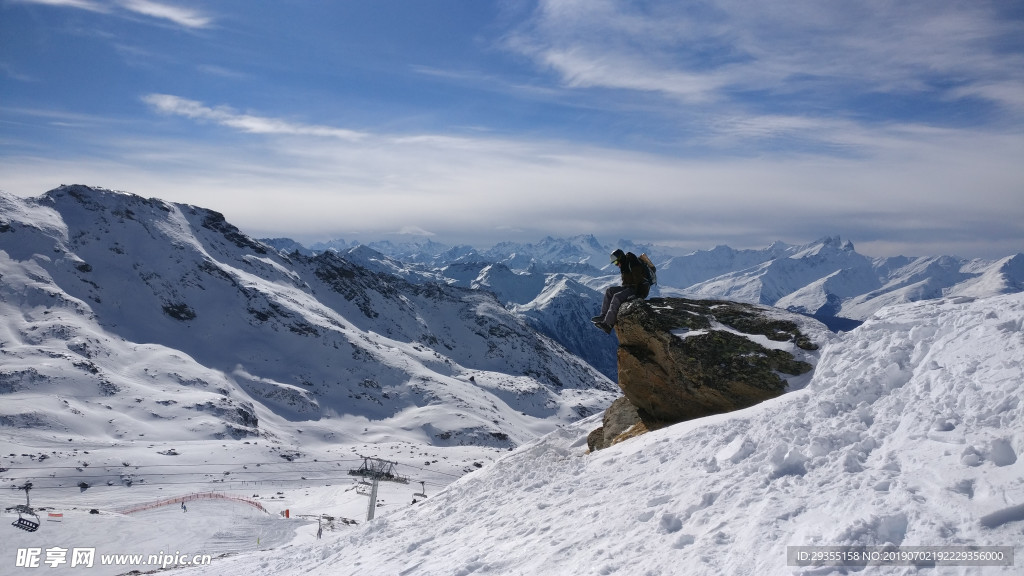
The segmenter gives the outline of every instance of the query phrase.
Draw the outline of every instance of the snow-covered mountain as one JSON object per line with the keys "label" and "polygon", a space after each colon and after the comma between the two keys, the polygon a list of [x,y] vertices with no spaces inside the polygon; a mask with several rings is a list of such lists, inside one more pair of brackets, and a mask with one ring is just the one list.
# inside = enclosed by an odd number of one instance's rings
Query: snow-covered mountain
{"label": "snow-covered mountain", "polygon": [[558,341],[566,348],[608,376],[617,380],[616,340],[593,328],[587,320],[599,311],[603,297],[602,293],[584,285],[566,274],[547,274],[544,288],[540,294],[527,302],[511,306],[510,310],[539,331]]}
{"label": "snow-covered mountain", "polygon": [[[280,574],[452,574],[497,573],[512,575],[641,574],[743,575],[882,574],[1019,575],[1021,534],[1024,523],[1024,459],[1024,406],[1019,397],[1024,365],[1024,294],[976,300],[962,297],[891,307],[834,341],[823,352],[815,375],[806,388],[745,410],[682,423],[588,455],[585,438],[596,418],[565,427],[452,484],[441,494],[363,527],[334,535],[329,541],[225,559],[196,573],[240,576],[263,570]],[[1003,565],[972,566],[963,561],[931,568],[926,560],[885,566],[797,565],[787,548],[809,546],[926,548],[954,553],[967,546],[988,546],[1004,555]]]}
{"label": "snow-covered mountain", "polygon": [[[94,574],[120,574],[129,565],[145,571],[191,561],[208,563],[171,573],[226,576],[389,573],[427,575],[497,573],[510,575],[657,574],[723,575],[934,574],[963,576],[1019,574],[1024,504],[1024,406],[1019,395],[1024,369],[1024,293],[978,299],[958,297],[893,306],[880,311],[855,330],[830,337],[811,380],[800,389],[743,410],[681,423],[588,454],[587,434],[601,422],[598,415],[562,427],[489,463],[410,506],[386,505],[403,494],[391,483],[381,483],[389,498],[373,521],[342,522],[361,484],[318,476],[297,485],[275,481],[280,468],[235,466],[231,472],[248,480],[220,488],[220,501],[200,498],[216,479],[185,473],[163,486],[171,496],[191,497],[184,515],[173,497],[151,503],[152,510],[124,515],[109,510],[146,486],[39,492],[32,497],[64,517],[32,534],[10,529],[0,544],[0,556],[14,565],[16,551],[38,549],[40,567],[51,547],[87,546],[96,550]],[[904,559],[867,568],[834,557],[801,565],[793,547],[821,547],[814,550],[938,552],[952,556],[946,563]],[[137,564],[100,565],[102,557],[115,562],[118,554],[139,554]],[[990,564],[980,566],[961,554],[980,546]],[[255,499],[269,511],[265,513],[226,497]],[[125,459],[141,458],[145,447],[122,448]],[[4,490],[3,502],[16,503],[20,493]],[[75,574],[66,564],[47,572]],[[18,461],[7,474],[25,474]],[[87,451],[77,459],[96,459]]]}
{"label": "snow-covered mountain", "polygon": [[[994,261],[956,258],[952,256],[871,258],[857,253],[852,243],[837,237],[826,237],[806,245],[790,245],[778,242],[759,250],[738,250],[724,246],[678,255],[671,248],[637,244],[622,240],[615,244],[602,244],[591,236],[558,240],[547,238],[539,246],[505,243],[482,253],[496,262],[509,262],[518,257],[519,270],[531,266],[548,274],[565,273],[598,290],[617,281],[615,270],[607,264],[607,255],[618,246],[636,253],[646,252],[657,264],[659,285],[655,292],[667,296],[730,300],[769,305],[826,319],[835,317],[862,321],[880,308],[891,304],[958,295],[977,297],[1024,291],[1024,252]],[[592,264],[595,268],[583,270],[566,266],[576,262]]]}
{"label": "snow-covered mountain", "polygon": [[845,574],[864,570],[855,566],[796,566],[786,552],[789,546],[926,547],[991,546],[1014,555],[1012,565],[928,567],[928,562],[868,568],[871,574],[1018,574],[1024,506],[1023,409],[1019,391],[1024,363],[1024,294],[983,299],[951,298],[890,308],[828,346],[808,387],[748,409],[676,425],[587,455],[585,439],[593,420],[563,428],[460,480],[435,497],[364,527],[339,534],[331,541],[224,560],[198,573],[238,576],[260,569],[280,574],[360,574],[368,570],[400,574],[727,574]]}
{"label": "snow-covered mountain", "polygon": [[803,246],[776,242],[764,249],[735,249],[725,246],[681,254],[669,247],[637,244],[626,239],[606,245],[590,234],[562,239],[548,237],[537,243],[504,242],[482,252],[466,247],[447,249],[444,245],[424,239],[406,243],[373,243],[397,262],[414,262],[418,277],[491,292],[509,309],[614,380],[615,366],[604,360],[613,344],[592,329],[588,319],[599,311],[603,289],[619,281],[616,269],[608,263],[608,255],[616,248],[648,254],[657,264],[659,283],[651,294],[706,299],[721,299],[772,306],[816,317],[834,329],[848,330],[884,306],[957,295],[979,297],[1024,291],[1024,253],[993,261],[964,259],[951,256],[870,258],[856,252],[852,242],[829,236]]}
{"label": "snow-covered mountain", "polygon": [[[617,280],[596,248],[586,261],[573,249],[516,250],[495,262],[472,250],[445,248],[414,263],[357,243],[325,252],[275,248],[247,237],[214,211],[71,185],[28,201],[0,193],[0,487],[0,508],[9,525],[28,494],[15,488],[32,481],[31,501],[44,526],[32,533],[9,528],[0,542],[0,561],[19,570],[36,565],[50,573],[118,574],[178,565],[167,559],[208,554],[210,563],[181,574],[561,574],[848,574],[860,568],[788,565],[789,546],[1017,546],[1014,566],[949,566],[926,570],[940,574],[1018,574],[1024,510],[1024,403],[1024,296],[1021,292],[1021,256],[989,262],[942,258],[868,259],[837,238],[799,247],[777,244],[766,250],[673,255],[656,247],[629,247],[654,256],[665,293],[678,269],[713,274],[684,288],[722,278],[722,289],[811,308],[816,298],[866,314],[885,299],[893,305],[873,311],[862,326],[843,334],[827,334],[813,377],[782,396],[747,409],[678,424],[587,454],[587,437],[617,389],[596,370],[543,334],[555,334],[578,351],[616,342],[588,324],[604,286]],[[383,482],[375,502],[351,471],[365,456],[389,458],[410,483]],[[94,568],[71,567],[75,548],[96,551]],[[920,571],[905,566],[869,569],[880,575]],[[566,262],[539,260],[538,254],[562,254]],[[369,503],[378,519],[363,521]]]}
{"label": "snow-covered mountain", "polygon": [[[415,439],[430,445],[472,444],[508,448],[533,439],[540,433],[603,409],[614,396],[615,384],[507,311],[490,293],[429,281],[432,273],[418,273],[363,247],[344,255],[329,250],[314,256],[281,253],[244,235],[215,211],[82,186],[64,186],[32,200],[0,194],[0,352],[0,393],[5,394],[0,423],[32,428],[42,435],[74,431],[98,411],[118,411],[100,431],[112,439],[144,437],[152,421],[170,419],[182,422],[177,438],[270,438],[286,449],[300,450],[295,424],[327,431],[326,420],[356,418],[370,434]],[[182,386],[195,392],[178,399]]]}
{"label": "snow-covered mountain", "polygon": [[[684,287],[672,289],[692,297],[723,298],[770,305],[820,317],[838,317],[862,320],[886,305],[951,296],[987,296],[1024,291],[1024,254],[1018,254],[994,261],[968,260],[947,256],[910,258],[905,257],[871,258],[858,254],[850,242],[830,237],[809,245],[785,247],[774,245],[763,252],[764,260],[758,263],[750,263],[751,253],[744,254],[746,267],[714,276]],[[672,267],[688,268],[691,260],[707,260],[706,255],[696,254],[672,259],[664,275],[663,286],[674,279]],[[734,251],[720,250],[726,261]]]}

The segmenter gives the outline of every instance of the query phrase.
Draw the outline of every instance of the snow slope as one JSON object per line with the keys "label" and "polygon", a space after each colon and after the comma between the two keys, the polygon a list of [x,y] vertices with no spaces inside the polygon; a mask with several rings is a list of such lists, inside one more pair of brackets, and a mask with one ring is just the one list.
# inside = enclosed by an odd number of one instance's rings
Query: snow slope
{"label": "snow slope", "polygon": [[[17,516],[10,508],[26,501],[17,487],[32,482],[32,506],[65,516],[30,535],[9,527],[0,541],[0,573],[16,562],[18,549],[87,545],[108,553],[209,549],[216,554],[249,549],[253,534],[265,530],[262,546],[277,546],[310,532],[310,518],[324,512],[361,521],[369,507],[366,493],[349,472],[370,455],[396,462],[412,482],[382,488],[376,503],[383,511],[406,505],[423,489],[432,494],[458,477],[560,425],[600,411],[616,396],[614,383],[512,315],[491,294],[429,281],[430,273],[404,268],[368,249],[352,248],[352,261],[334,252],[311,256],[278,253],[242,234],[215,211],[105,190],[70,185],[31,200],[0,193],[0,487],[0,502],[9,525]],[[145,512],[146,523],[119,513],[126,507],[163,498],[212,491],[251,498],[257,490],[270,513],[235,512],[236,504],[197,501],[188,519],[172,508]],[[285,509],[295,509],[294,525],[263,525]],[[131,568],[111,566],[91,573],[116,575]],[[216,508],[217,519],[198,516]]]}
{"label": "snow slope", "polygon": [[[9,400],[0,410],[0,422],[39,421],[39,427],[73,428],[67,414],[51,412],[36,418],[24,395],[53,394],[70,404],[95,401],[90,395],[141,398],[134,410],[147,418],[180,418],[203,407],[228,422],[228,430],[207,430],[207,435],[258,436],[260,421],[277,437],[294,436],[283,422],[315,422],[340,415],[377,422],[386,428],[412,427],[403,436],[439,445],[471,443],[507,447],[533,438],[556,425],[602,410],[613,397],[614,383],[513,316],[488,294],[426,281],[420,274],[413,283],[394,273],[400,264],[355,247],[353,257],[377,268],[366,268],[331,251],[314,257],[279,254],[239,232],[217,212],[104,190],[69,185],[28,201],[4,195],[0,237],[0,306],[3,310],[0,381],[10,381]],[[183,402],[171,397],[185,385],[208,394]],[[137,423],[109,434],[145,433],[146,422]]]}
{"label": "snow slope", "polygon": [[[610,378],[617,380],[618,369],[616,352],[618,340],[591,326],[589,319],[600,311],[604,294],[583,285],[565,274],[547,274],[546,284],[542,292],[526,304],[510,306],[510,310],[540,332],[558,341],[568,350],[588,363]],[[581,330],[581,325],[587,329]]]}
{"label": "snow slope", "polygon": [[[742,411],[679,424],[587,455],[586,438],[597,417],[564,427],[451,484],[443,493],[359,527],[331,533],[329,539],[216,560],[212,565],[185,573],[241,576],[255,573],[294,574],[695,574],[718,575],[845,574],[859,569],[787,566],[787,546],[848,545],[952,546],[976,545],[1016,547],[1014,567],[938,567],[924,574],[1021,574],[1024,513],[1024,406],[1019,388],[1024,377],[1024,294],[977,299],[959,297],[885,308],[856,330],[837,337],[824,349],[813,380],[806,388]],[[917,574],[915,567],[871,567],[865,574]]]}

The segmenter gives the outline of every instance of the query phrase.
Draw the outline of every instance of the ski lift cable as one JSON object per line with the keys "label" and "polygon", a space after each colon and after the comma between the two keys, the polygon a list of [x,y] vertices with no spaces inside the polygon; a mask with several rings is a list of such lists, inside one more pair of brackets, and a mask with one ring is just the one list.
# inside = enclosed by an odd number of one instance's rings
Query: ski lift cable
{"label": "ski lift cable", "polygon": [[[95,468],[95,474],[86,473],[62,475],[47,475],[46,478],[63,480],[67,481],[96,479],[128,474],[132,476],[144,476],[160,478],[187,476],[208,476],[215,475],[219,478],[258,476],[262,479],[273,475],[304,475],[321,474],[327,472],[335,472],[335,470],[324,470],[323,467],[298,469],[290,468],[286,470],[251,470],[247,469],[239,470],[195,471],[173,472],[147,472],[132,468],[116,468],[110,467],[106,472]],[[434,470],[428,470],[412,467],[418,470],[427,471],[431,473],[458,478],[462,476]]]}
{"label": "ski lift cable", "polygon": [[[143,478],[133,481],[133,483],[142,486],[166,486],[207,484],[227,487],[231,484],[239,482],[252,482],[256,481],[270,483],[294,483],[302,485],[309,485],[329,482],[334,483],[352,479],[351,475],[336,477],[300,478],[293,477],[285,478],[262,478],[258,480],[240,480],[234,481],[228,478],[223,478],[215,480],[177,481],[150,481]],[[42,490],[62,490],[81,487],[77,484],[69,483],[78,477],[68,479],[69,485],[34,486],[33,489]],[[448,484],[409,479],[416,482],[425,482],[427,485],[444,488]],[[110,485],[98,485],[89,488],[120,487],[121,482]],[[46,478],[50,480],[61,480],[61,478]]]}
{"label": "ski lift cable", "polygon": [[[148,472],[140,471],[134,468],[113,468],[113,469],[95,474],[75,474],[58,476],[59,478],[72,479],[104,478],[109,476],[127,473],[133,475],[146,475],[159,477],[180,476],[211,475],[221,475],[227,473],[232,476],[287,474],[305,474],[322,473],[326,471],[321,468],[295,469],[270,471],[266,470],[224,470],[181,472]],[[50,478],[56,478],[56,475],[46,475]]]}
{"label": "ski lift cable", "polygon": [[[52,475],[47,478],[54,481],[79,482],[74,485],[79,487],[85,480],[99,478],[109,478],[120,473],[129,472],[131,476],[140,476],[135,482],[149,486],[164,486],[202,483],[221,484],[234,482],[257,481],[237,478],[252,475],[260,475],[259,481],[289,483],[301,483],[334,482],[349,478],[352,473],[345,477],[308,478],[304,476],[295,479],[294,475],[323,474],[325,465],[360,461],[356,459],[339,459],[293,462],[245,463],[234,462],[221,464],[213,463],[175,465],[171,464],[142,464],[134,466],[117,467],[113,464],[96,466],[89,472],[105,469],[104,473],[61,476]],[[231,470],[219,471],[226,476],[220,476],[215,480],[203,480],[179,482],[156,480],[170,477],[203,475],[209,476],[218,472],[202,471],[170,472],[146,472],[145,470],[170,466],[187,467],[230,467]],[[365,467],[369,461],[372,466],[387,466],[390,472],[397,466],[403,466],[433,475],[441,475],[458,479],[463,476],[434,469],[429,469],[409,464],[401,464],[376,458],[361,457]],[[17,467],[4,470],[39,470],[78,469],[83,468],[78,466],[54,466],[52,467]],[[403,478],[404,480],[428,483],[433,486],[443,487],[447,484],[414,478]],[[262,465],[275,466],[285,466],[284,470],[248,469],[249,465],[259,469]],[[64,489],[72,486],[40,486],[41,489]],[[286,474],[290,476],[286,478],[268,478],[267,475]],[[313,464],[318,465],[313,468],[305,467]],[[147,481],[146,476],[155,479]],[[296,465],[304,467],[297,469]]]}
{"label": "ski lift cable", "polygon": [[[306,464],[330,464],[362,461],[366,458],[352,458],[348,459],[305,461],[291,461],[251,462],[213,462],[184,464],[129,464],[128,466],[120,465],[124,468],[139,469],[169,467],[179,468],[188,467],[204,467],[287,466],[294,471],[294,466]],[[81,466],[69,465],[67,466],[7,466],[4,471],[13,471],[73,469],[85,468]],[[462,476],[405,463],[394,462],[391,464],[458,478]],[[118,468],[118,464],[98,464],[89,466],[95,468]],[[244,470],[237,473],[246,473]]]}
{"label": "ski lift cable", "polygon": [[[310,464],[327,464],[362,461],[361,457],[352,459],[301,461],[282,461],[260,462],[219,462],[184,464],[134,464],[127,466],[120,465],[126,468],[186,467],[221,466],[256,466]],[[69,465],[67,466],[7,466],[4,470],[39,470],[72,469],[84,468],[81,466]],[[118,464],[96,464],[89,467],[116,467]]]}

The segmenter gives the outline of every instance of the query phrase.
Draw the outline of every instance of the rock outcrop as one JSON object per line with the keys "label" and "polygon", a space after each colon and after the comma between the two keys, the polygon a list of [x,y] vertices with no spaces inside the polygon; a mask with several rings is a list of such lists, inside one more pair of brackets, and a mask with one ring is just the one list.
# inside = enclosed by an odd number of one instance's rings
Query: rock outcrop
{"label": "rock outcrop", "polygon": [[641,422],[637,408],[625,397],[619,397],[605,411],[601,427],[594,430],[588,436],[588,447],[592,452],[612,445],[616,439]]}
{"label": "rock outcrop", "polygon": [[636,435],[630,428],[650,430],[683,421],[744,408],[781,394],[788,388],[787,378],[804,374],[812,370],[812,364],[795,357],[795,353],[807,356],[818,347],[802,330],[795,314],[766,307],[732,302],[670,298],[656,298],[646,301],[632,301],[622,307],[615,330],[618,337],[618,383],[630,405],[635,409],[637,419],[626,426],[608,426],[613,422],[623,422],[624,406],[614,406],[605,413],[604,426],[590,438],[591,450],[611,445],[621,435]]}

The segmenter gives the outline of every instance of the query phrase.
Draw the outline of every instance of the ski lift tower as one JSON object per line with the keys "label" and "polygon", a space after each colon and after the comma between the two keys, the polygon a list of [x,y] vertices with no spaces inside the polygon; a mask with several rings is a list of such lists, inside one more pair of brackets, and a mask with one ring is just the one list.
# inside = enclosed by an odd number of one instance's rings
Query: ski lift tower
{"label": "ski lift tower", "polygon": [[[35,532],[40,526],[40,521],[38,516],[30,505],[29,491],[32,489],[33,485],[31,482],[27,482],[22,486],[16,488],[25,491],[26,497],[26,505],[17,505],[16,509],[20,517],[11,525],[17,528],[30,532]],[[29,515],[36,517],[34,521],[24,516]]]}
{"label": "ski lift tower", "polygon": [[378,488],[378,484],[380,480],[408,484],[408,478],[400,476],[395,472],[396,463],[376,458],[368,457],[364,457],[363,463],[359,469],[350,470],[350,474],[372,479],[372,485],[370,494],[366,521],[373,520],[375,512]]}

